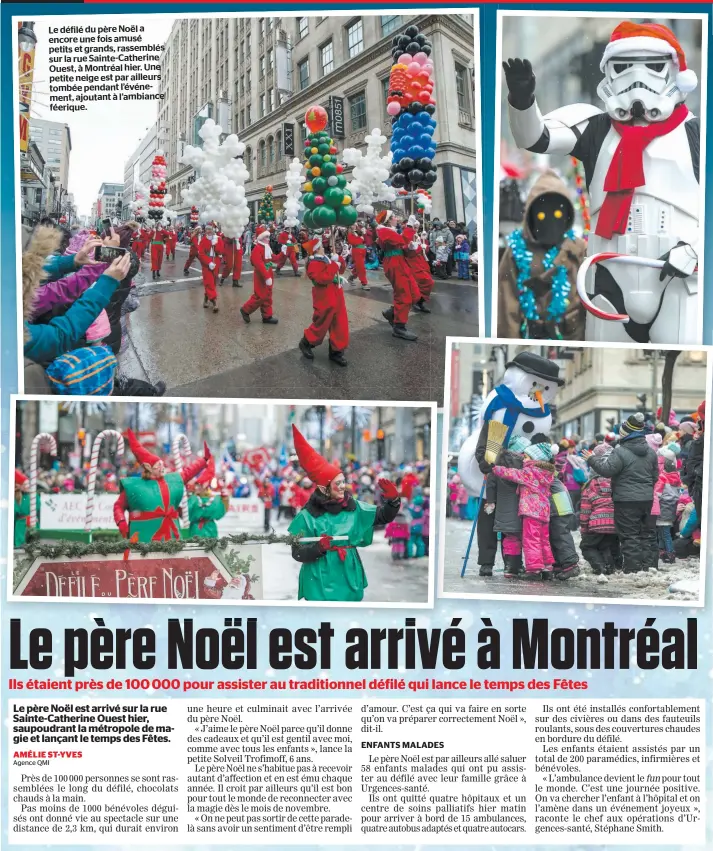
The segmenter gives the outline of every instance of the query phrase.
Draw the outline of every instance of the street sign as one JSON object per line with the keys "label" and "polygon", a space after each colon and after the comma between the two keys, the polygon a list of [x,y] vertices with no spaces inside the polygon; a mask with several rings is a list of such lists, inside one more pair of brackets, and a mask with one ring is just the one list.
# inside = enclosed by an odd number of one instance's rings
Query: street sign
{"label": "street sign", "polygon": [[331,135],[335,138],[343,139],[345,135],[344,106],[344,98],[333,95],[329,97],[329,104],[328,108],[330,119]]}
{"label": "street sign", "polygon": [[295,157],[294,134],[294,125],[290,123],[283,123],[283,133],[284,155],[287,157]]}

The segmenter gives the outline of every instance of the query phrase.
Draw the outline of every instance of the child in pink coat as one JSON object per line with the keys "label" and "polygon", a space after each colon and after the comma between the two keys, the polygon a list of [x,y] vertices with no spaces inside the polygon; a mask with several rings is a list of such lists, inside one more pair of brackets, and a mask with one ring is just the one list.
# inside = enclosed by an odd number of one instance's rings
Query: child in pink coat
{"label": "child in pink coat", "polygon": [[558,447],[546,442],[537,442],[539,436],[535,436],[532,444],[524,450],[525,459],[523,469],[495,466],[492,471],[494,475],[518,483],[518,512],[523,520],[522,536],[526,576],[539,577],[551,571],[555,561],[549,541],[550,491],[555,474],[554,460]]}

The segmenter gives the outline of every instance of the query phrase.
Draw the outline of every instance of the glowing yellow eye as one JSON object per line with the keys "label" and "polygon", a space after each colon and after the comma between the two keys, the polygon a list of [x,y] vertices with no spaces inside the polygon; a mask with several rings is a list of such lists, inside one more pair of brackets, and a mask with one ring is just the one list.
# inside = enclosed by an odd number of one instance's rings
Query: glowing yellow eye
{"label": "glowing yellow eye", "polygon": [[544,212],[538,212],[537,214],[537,218],[539,221],[543,221],[545,219],[546,215]]}
{"label": "glowing yellow eye", "polygon": [[561,219],[563,216],[563,214],[561,210],[555,210],[554,215],[555,218],[557,219]]}

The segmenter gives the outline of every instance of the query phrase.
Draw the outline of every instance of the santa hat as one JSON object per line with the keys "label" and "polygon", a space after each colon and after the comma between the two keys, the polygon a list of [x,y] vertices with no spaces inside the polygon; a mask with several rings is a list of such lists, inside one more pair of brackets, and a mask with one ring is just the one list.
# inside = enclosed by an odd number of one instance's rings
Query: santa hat
{"label": "santa hat", "polygon": [[309,255],[313,254],[317,246],[321,245],[322,243],[320,238],[315,238],[301,244],[303,248]]}
{"label": "santa hat", "polygon": [[28,477],[19,470],[15,470],[15,486],[20,486],[24,484],[28,481]]}
{"label": "santa hat", "polygon": [[677,68],[676,84],[682,93],[692,92],[697,86],[698,81],[695,72],[687,67],[685,53],[673,32],[664,25],[651,23],[637,23],[624,21],[615,28],[605,49],[600,64],[600,70],[604,72],[606,63],[611,59],[618,56],[633,56],[639,51],[671,56]]}
{"label": "santa hat", "polygon": [[293,423],[292,427],[295,450],[301,466],[310,480],[320,486],[325,487],[342,472],[338,465],[331,464],[312,447]]}
{"label": "santa hat", "polygon": [[387,209],[379,212],[376,216],[376,220],[378,224],[383,225],[387,225],[394,215],[393,211]]}
{"label": "santa hat", "polygon": [[270,235],[270,230],[266,227],[261,225],[256,228],[255,234],[256,238],[259,238],[265,234]]}
{"label": "santa hat", "polygon": [[212,486],[211,484],[215,476],[215,461],[213,456],[211,455],[208,460],[206,466],[199,476],[195,480],[196,484],[200,486]]}
{"label": "santa hat", "polygon": [[158,456],[150,452],[138,439],[131,429],[127,429],[126,436],[131,450],[137,461],[153,466],[161,460]]}

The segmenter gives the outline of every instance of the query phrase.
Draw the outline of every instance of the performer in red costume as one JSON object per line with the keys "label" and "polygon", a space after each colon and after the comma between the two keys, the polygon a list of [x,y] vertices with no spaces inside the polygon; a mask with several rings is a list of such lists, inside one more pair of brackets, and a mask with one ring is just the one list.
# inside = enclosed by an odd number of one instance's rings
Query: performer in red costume
{"label": "performer in red costume", "polygon": [[434,281],[430,271],[430,267],[424,251],[424,247],[419,235],[419,222],[415,216],[410,216],[407,224],[402,230],[402,235],[410,242],[405,252],[406,261],[419,290],[419,298],[413,302],[413,308],[423,313],[431,313],[430,309],[427,305],[434,285]]}
{"label": "performer in red costume", "polygon": [[292,267],[294,275],[298,277],[301,276],[298,267],[298,244],[290,229],[284,227],[276,237],[282,249],[276,259],[276,271],[279,272],[288,259]]}
{"label": "performer in red costume", "polygon": [[166,234],[165,247],[166,260],[175,260],[175,252],[177,241],[177,235],[173,226],[170,223],[165,230]]}
{"label": "performer in red costume", "polygon": [[405,257],[405,252],[410,241],[395,229],[400,220],[392,210],[383,210],[377,214],[377,240],[384,254],[383,267],[385,275],[393,287],[393,306],[381,313],[392,326],[392,336],[414,342],[418,337],[406,328],[410,309],[415,300],[420,298],[418,287],[411,273]]}
{"label": "performer in red costume", "polygon": [[189,245],[189,254],[184,267],[184,274],[188,274],[188,273],[193,261],[198,257],[198,244],[202,236],[202,231],[200,227],[196,227],[191,234]]}
{"label": "performer in red costume", "polygon": [[256,231],[256,241],[251,253],[250,258],[253,269],[253,293],[240,309],[241,316],[246,323],[250,323],[250,315],[260,308],[263,324],[278,324],[278,319],[273,314],[273,278],[274,268],[273,255],[270,246],[270,231],[263,226],[259,226]]}
{"label": "performer in red costume", "polygon": [[233,287],[242,287],[240,279],[242,271],[243,253],[242,244],[240,238],[223,237],[224,252],[223,259],[223,264],[221,276],[221,286],[228,276],[231,276]]}
{"label": "performer in red costume", "polygon": [[215,231],[214,225],[210,223],[205,226],[205,233],[198,243],[197,248],[198,258],[201,264],[202,275],[204,290],[204,298],[203,307],[208,308],[212,303],[214,313],[218,313],[217,298],[217,281],[220,262],[220,258],[224,250],[222,241]]}
{"label": "performer in red costume", "polygon": [[151,232],[150,239],[150,254],[152,277],[154,279],[159,279],[164,255],[164,248],[168,235],[165,229],[158,224]]}
{"label": "performer in red costume", "polygon": [[366,292],[370,290],[365,264],[366,253],[365,234],[365,229],[361,223],[355,222],[349,229],[347,236],[347,240],[350,247],[353,264],[353,271],[350,277],[350,284],[356,278],[361,282],[362,290]]}
{"label": "performer in red costume", "polygon": [[304,356],[311,361],[314,357],[313,348],[321,344],[329,334],[329,359],[341,366],[348,365],[343,353],[349,342],[349,333],[348,318],[340,274],[346,269],[344,259],[335,254],[329,257],[325,254],[322,242],[318,237],[302,245],[310,256],[306,266],[307,275],[312,283],[313,316],[311,325],[306,329],[298,347]]}

